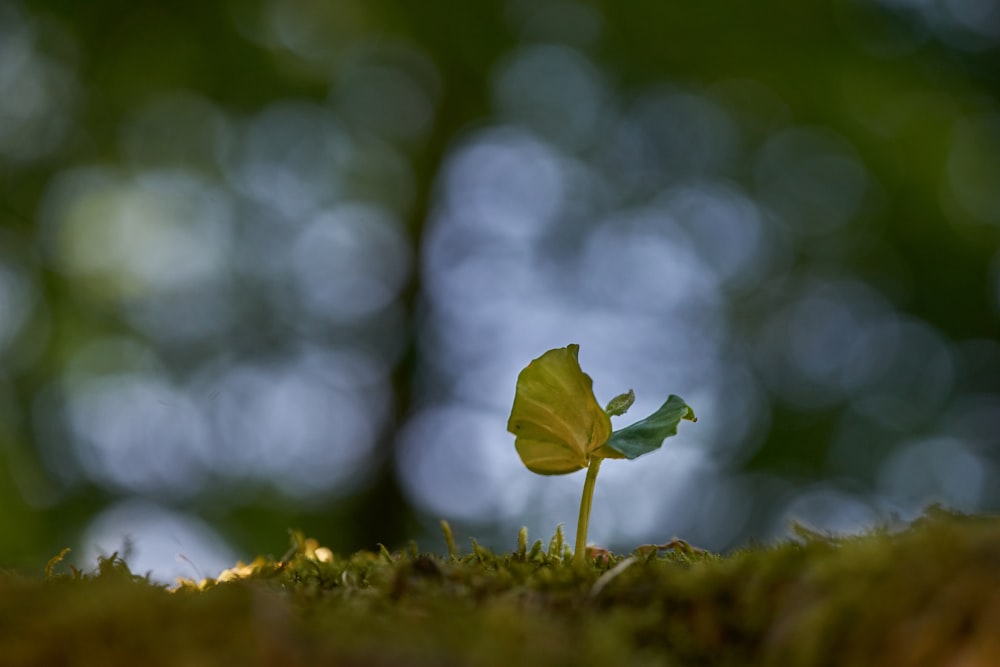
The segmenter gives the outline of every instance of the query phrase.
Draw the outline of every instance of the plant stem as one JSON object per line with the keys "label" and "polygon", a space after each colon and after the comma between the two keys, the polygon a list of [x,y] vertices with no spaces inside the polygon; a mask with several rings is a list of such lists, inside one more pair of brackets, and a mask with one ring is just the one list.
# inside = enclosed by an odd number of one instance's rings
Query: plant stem
{"label": "plant stem", "polygon": [[587,472],[580,507],[574,555],[574,562],[581,563],[586,562],[587,549],[586,549],[589,520],[595,484],[602,458],[594,455],[591,459]]}

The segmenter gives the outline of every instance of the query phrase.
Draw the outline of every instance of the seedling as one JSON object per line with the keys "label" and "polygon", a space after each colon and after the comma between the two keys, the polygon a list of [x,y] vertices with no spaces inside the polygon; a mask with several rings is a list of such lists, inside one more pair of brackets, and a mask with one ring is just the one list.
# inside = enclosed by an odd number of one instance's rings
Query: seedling
{"label": "seedling", "polygon": [[518,376],[514,401],[507,430],[515,435],[515,447],[524,465],[533,472],[544,475],[561,475],[587,468],[579,514],[574,560],[583,563],[587,556],[586,540],[595,483],[603,459],[633,459],[659,448],[666,438],[676,434],[681,419],[697,421],[693,411],[680,397],[673,395],[652,415],[623,429],[612,431],[610,417],[624,414],[634,402],[633,390],[615,397],[602,410],[594,396],[591,378],[582,371],[578,361],[579,344],[571,344],[565,347],[550,350],[530,363]]}

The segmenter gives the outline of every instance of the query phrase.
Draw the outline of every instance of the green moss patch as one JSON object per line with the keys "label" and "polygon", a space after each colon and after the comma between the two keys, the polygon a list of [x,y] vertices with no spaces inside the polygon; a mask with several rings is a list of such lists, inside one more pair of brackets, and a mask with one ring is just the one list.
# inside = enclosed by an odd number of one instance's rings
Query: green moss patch
{"label": "green moss patch", "polygon": [[561,539],[529,548],[524,538],[513,553],[497,554],[476,546],[471,554],[442,556],[416,552],[361,552],[342,558],[297,535],[285,559],[261,559],[211,580],[166,589],[134,574],[117,555],[102,560],[94,572],[51,573],[44,580],[0,573],[0,665],[24,665],[487,665],[980,665],[1000,665],[1000,519],[966,517],[934,510],[905,530],[836,539],[802,530],[802,541],[749,548],[722,558],[677,542],[623,556],[603,554],[590,564],[574,564]]}

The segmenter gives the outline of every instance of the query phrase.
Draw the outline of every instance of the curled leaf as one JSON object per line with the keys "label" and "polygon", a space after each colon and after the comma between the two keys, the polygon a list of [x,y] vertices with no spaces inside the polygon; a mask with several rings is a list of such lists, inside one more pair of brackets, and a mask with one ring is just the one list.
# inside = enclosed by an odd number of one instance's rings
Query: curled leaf
{"label": "curled leaf", "polygon": [[627,393],[620,394],[609,401],[605,408],[605,412],[611,417],[625,414],[635,401],[635,396],[634,392],[631,388]]}
{"label": "curled leaf", "polygon": [[536,473],[550,475],[570,473],[588,467],[589,457],[606,443],[611,434],[610,419],[594,398],[591,378],[581,370],[578,360],[579,345],[571,344],[566,347],[550,350],[530,363],[518,376],[513,407],[508,423],[508,431],[515,435],[515,446],[525,466]]}
{"label": "curled leaf", "polygon": [[659,448],[665,439],[676,434],[678,425],[681,420],[697,421],[694,412],[680,396],[670,395],[666,402],[650,416],[623,429],[613,432],[605,448],[616,451],[630,460]]}

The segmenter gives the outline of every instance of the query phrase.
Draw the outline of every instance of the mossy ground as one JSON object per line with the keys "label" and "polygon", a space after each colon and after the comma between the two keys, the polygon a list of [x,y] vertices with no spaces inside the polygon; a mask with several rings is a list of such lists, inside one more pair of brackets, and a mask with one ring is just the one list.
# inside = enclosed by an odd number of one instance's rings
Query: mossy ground
{"label": "mossy ground", "polygon": [[1000,665],[1000,519],[967,517],[934,511],[905,529],[836,540],[803,531],[802,541],[748,548],[723,558],[683,547],[606,557],[586,566],[573,564],[560,542],[499,555],[480,548],[464,556],[381,552],[338,557],[299,537],[285,560],[260,560],[228,574],[225,582],[209,581],[168,590],[130,572],[121,558],[104,559],[92,573],[53,574],[42,580],[0,573],[0,665],[417,665],[601,665],[944,665],[964,667]]}

